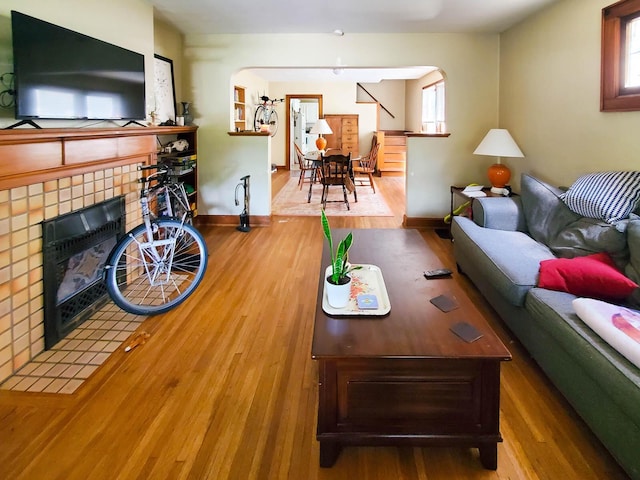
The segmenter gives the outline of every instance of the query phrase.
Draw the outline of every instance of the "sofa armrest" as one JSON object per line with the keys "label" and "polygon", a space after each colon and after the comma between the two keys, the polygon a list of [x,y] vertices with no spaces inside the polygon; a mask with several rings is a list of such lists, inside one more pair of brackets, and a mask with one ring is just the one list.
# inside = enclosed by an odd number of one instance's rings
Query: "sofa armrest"
{"label": "sofa armrest", "polygon": [[521,201],[521,197],[517,196],[511,197],[487,197],[477,198],[472,202],[473,218],[476,224],[483,227],[499,230],[516,231],[526,232],[527,228]]}

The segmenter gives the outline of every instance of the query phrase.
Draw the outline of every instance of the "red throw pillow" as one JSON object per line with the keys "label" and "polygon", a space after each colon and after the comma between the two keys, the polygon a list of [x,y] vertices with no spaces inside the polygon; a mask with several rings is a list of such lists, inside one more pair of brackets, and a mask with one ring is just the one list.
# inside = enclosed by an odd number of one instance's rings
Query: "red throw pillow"
{"label": "red throw pillow", "polygon": [[578,296],[609,300],[624,300],[639,286],[618,270],[610,256],[606,253],[598,253],[591,255],[569,259],[563,258],[540,261],[540,270],[538,286],[544,288],[571,293]]}

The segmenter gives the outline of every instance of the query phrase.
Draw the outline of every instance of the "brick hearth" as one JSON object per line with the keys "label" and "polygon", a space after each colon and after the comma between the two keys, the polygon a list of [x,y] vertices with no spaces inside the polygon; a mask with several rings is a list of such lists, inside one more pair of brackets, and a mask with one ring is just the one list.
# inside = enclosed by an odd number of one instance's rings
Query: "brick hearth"
{"label": "brick hearth", "polygon": [[0,382],[15,374],[44,350],[42,258],[42,240],[41,221],[85,207],[119,195],[125,195],[127,231],[141,221],[138,200],[139,190],[137,164],[131,164],[47,181],[0,191]]}

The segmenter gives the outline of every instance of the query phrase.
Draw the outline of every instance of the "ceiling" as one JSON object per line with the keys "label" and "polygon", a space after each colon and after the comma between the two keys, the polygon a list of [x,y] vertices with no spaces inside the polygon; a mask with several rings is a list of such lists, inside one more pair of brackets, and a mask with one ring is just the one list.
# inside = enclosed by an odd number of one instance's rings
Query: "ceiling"
{"label": "ceiling", "polygon": [[185,33],[211,34],[288,33],[330,33],[337,29],[349,33],[422,33],[426,32],[473,33],[499,33],[519,22],[534,12],[560,0],[179,0],[149,0],[161,17]]}
{"label": "ceiling", "polygon": [[[179,0],[148,0],[154,7],[156,15],[186,34],[218,34],[325,33],[331,35],[367,33],[499,33],[518,23],[531,14],[559,0]],[[256,73],[271,81],[303,81],[306,77],[318,80],[321,75],[328,81],[357,81],[371,83],[384,79],[415,78],[420,76],[417,69],[354,69],[346,67],[338,69],[262,69]]]}

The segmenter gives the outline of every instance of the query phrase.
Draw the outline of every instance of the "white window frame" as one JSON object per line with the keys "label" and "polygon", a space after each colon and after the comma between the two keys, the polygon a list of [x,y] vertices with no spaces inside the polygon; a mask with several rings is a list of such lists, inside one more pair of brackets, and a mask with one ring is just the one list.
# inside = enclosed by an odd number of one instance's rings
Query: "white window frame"
{"label": "white window frame", "polygon": [[445,88],[445,83],[443,79],[422,88],[422,115],[421,119],[422,129],[423,133],[444,133],[446,129]]}

